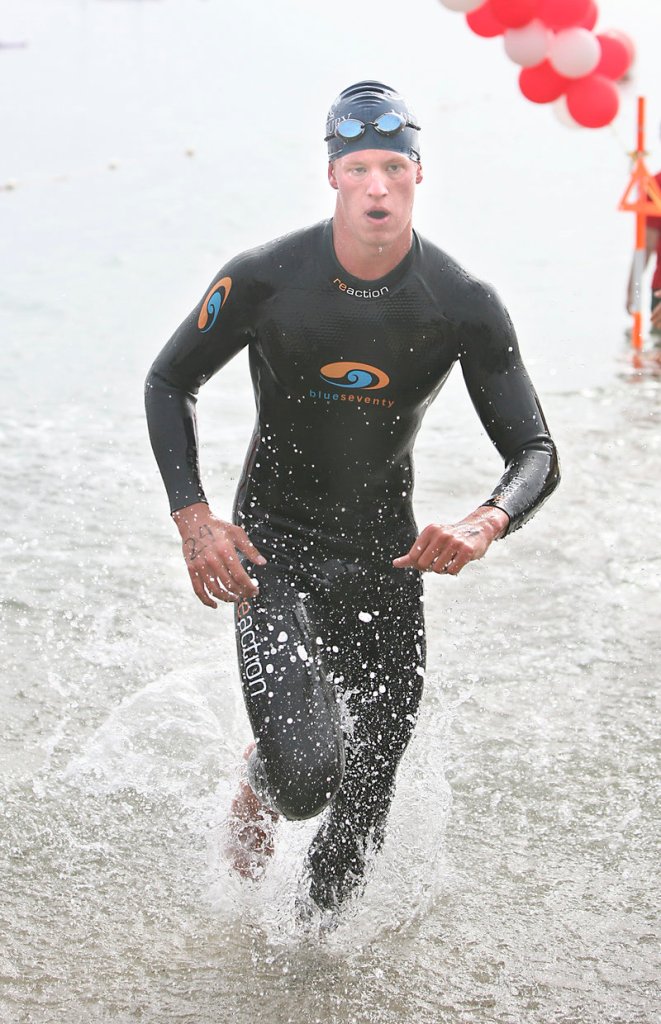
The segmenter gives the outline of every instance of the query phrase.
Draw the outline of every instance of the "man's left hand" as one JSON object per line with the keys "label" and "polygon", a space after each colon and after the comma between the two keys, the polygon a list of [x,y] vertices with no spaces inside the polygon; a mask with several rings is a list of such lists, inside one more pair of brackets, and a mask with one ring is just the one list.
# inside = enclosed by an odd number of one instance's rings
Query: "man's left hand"
{"label": "man's left hand", "polygon": [[432,524],[426,527],[416,540],[408,553],[393,560],[395,568],[411,568],[456,576],[469,562],[482,558],[493,541],[505,533],[509,524],[509,517],[501,508],[482,506],[457,524],[439,525]]}

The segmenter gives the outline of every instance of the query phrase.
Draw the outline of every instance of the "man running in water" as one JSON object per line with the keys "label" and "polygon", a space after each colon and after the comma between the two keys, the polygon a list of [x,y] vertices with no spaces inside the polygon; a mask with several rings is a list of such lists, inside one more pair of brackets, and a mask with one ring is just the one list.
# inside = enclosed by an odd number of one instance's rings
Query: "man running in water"
{"label": "man running in water", "polygon": [[[235,868],[251,876],[259,856],[272,852],[271,824],[280,816],[294,820],[324,814],[307,856],[310,895],[319,908],[334,909],[361,884],[369,851],[381,847],[399,763],[413,731],[422,693],[425,658],[422,573],[457,575],[470,561],[481,558],[494,540],[523,525],[558,483],[557,457],[537,397],[523,365],[511,321],[495,293],[412,229],[413,194],[422,177],[417,119],[404,99],[387,85],[365,81],[344,90],[332,106],[326,126],[329,183],[336,192],[335,217],[233,258],[219,271],[201,301],[159,354],[147,378],[146,399],[151,440],[181,537],[193,589],[203,604],[234,603],[239,669],[255,744],[247,753],[247,777],[233,805],[236,834]],[[412,511],[412,446],[423,416],[458,361],[476,411],[506,466],[492,493],[460,522],[428,525],[419,533]],[[198,388],[247,346],[258,415],[230,521],[216,517],[207,505],[199,474],[195,406]]]}

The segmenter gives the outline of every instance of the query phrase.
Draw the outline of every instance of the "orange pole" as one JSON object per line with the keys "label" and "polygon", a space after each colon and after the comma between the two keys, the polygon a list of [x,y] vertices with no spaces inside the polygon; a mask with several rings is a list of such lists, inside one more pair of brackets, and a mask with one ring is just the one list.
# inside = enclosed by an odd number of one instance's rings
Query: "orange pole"
{"label": "orange pole", "polygon": [[[632,344],[635,352],[640,353],[643,348],[642,325],[642,288],[644,272],[646,261],[646,213],[639,210],[636,213],[636,232],[633,277],[633,319]],[[638,97],[637,158],[642,159],[645,152],[645,97]],[[639,180],[638,189],[638,199],[641,205],[648,199],[643,183]]]}
{"label": "orange pole", "polygon": [[642,285],[647,257],[647,216],[659,217],[661,210],[661,189],[645,165],[645,97],[638,97],[637,149],[632,153],[633,167],[629,182],[617,209],[622,211],[635,212],[636,216],[635,247],[631,278],[631,310],[633,318],[632,343],[634,351],[634,362],[638,361],[643,348],[642,328],[643,312]]}

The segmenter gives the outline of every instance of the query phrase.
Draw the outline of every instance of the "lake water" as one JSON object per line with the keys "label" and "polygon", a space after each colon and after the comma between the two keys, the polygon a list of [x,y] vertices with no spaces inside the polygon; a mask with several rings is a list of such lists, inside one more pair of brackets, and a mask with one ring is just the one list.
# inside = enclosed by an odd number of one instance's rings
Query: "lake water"
{"label": "lake water", "polygon": [[[226,1024],[649,1024],[658,1019],[658,728],[655,702],[660,642],[661,380],[649,365],[634,371],[626,349],[624,299],[634,220],[614,210],[626,184],[636,90],[650,95],[650,164],[658,170],[661,97],[654,94],[661,16],[656,2],[603,2],[601,24],[628,29],[640,47],[635,81],[624,89],[622,116],[611,131],[574,132],[517,96],[515,71],[496,41],[479,40],[434,0],[324,5],[308,0],[230,4],[204,0],[5,0],[0,34],[0,63],[0,248],[0,361],[3,522],[0,846],[0,1021],[42,1023]],[[331,213],[322,139],[325,108],[345,84],[374,75],[408,93],[423,125],[425,179],[417,199],[417,228],[498,287],[507,304],[561,453],[564,483],[536,519],[457,578],[432,579],[426,589],[430,668],[422,717],[401,772],[388,839],[364,894],[331,934],[305,935],[294,921],[296,878],[313,822],[284,826],[273,866],[261,888],[231,879],[221,854],[222,826],[248,731],[236,675],[230,615],[202,608],[192,594],[147,438],[142,409],[143,376],[154,355],[229,255]],[[417,446],[417,511],[420,522],[461,517],[487,495],[501,468],[456,375],[428,415]],[[206,491],[220,515],[228,512],[254,416],[246,362],[239,356],[202,393],[199,412]]]}

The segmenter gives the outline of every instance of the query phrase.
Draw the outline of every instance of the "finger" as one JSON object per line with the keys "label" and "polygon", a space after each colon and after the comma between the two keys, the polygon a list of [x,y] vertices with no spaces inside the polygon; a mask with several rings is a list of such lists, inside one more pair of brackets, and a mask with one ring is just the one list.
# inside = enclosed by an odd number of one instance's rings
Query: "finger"
{"label": "finger", "polygon": [[230,572],[220,559],[209,556],[203,575],[205,587],[215,596],[221,600],[237,600],[240,596],[236,583]]}
{"label": "finger", "polygon": [[[228,573],[224,573],[228,586],[222,579],[223,571],[221,565],[211,568],[207,562],[203,570],[191,570],[190,573],[194,588],[198,596],[206,604],[215,608],[216,604],[213,600],[213,596],[223,602],[229,602],[238,600],[238,596],[232,593],[232,583]],[[204,594],[204,598],[200,595]]]}
{"label": "finger", "polygon": [[222,587],[217,586],[213,592],[218,599],[224,603],[235,603],[241,598]]}
{"label": "finger", "polygon": [[209,575],[205,580],[204,584],[208,592],[218,599],[224,602],[235,602],[239,600],[239,595],[234,592],[232,583],[226,585],[220,576]]}
{"label": "finger", "polygon": [[256,595],[259,590],[257,582],[250,577],[244,568],[234,548],[231,552],[227,551],[223,559],[222,555],[213,559],[213,563],[218,565],[218,573],[224,586],[235,595],[247,597]]}
{"label": "finger", "polygon": [[442,529],[433,529],[428,532],[424,531],[419,537],[416,545],[417,553],[414,559],[415,566],[421,571],[429,571],[436,560],[441,560],[443,565],[451,558],[456,540]]}
{"label": "finger", "polygon": [[446,565],[443,571],[447,575],[455,576],[472,560],[468,557],[457,554]]}
{"label": "finger", "polygon": [[470,561],[474,560],[476,556],[476,552],[469,544],[459,542],[454,548],[449,557],[440,557],[434,567],[435,571],[452,575],[457,575]]}
{"label": "finger", "polygon": [[438,574],[445,574],[449,572],[450,566],[454,564],[455,552],[449,552],[437,557],[432,564],[430,570]]}
{"label": "finger", "polygon": [[416,540],[406,555],[401,556],[393,560],[393,564],[397,567],[411,567],[418,568],[418,561],[420,556],[427,546],[426,539],[423,532]]}
{"label": "finger", "polygon": [[217,604],[207,593],[201,580],[197,574],[191,572],[190,575],[192,586],[195,593],[199,600],[205,605],[209,607],[216,608]]}
{"label": "finger", "polygon": [[418,566],[421,571],[429,571],[437,563],[444,564],[448,563],[454,554],[452,538],[442,536],[434,539],[429,544],[418,559]]}
{"label": "finger", "polygon": [[243,528],[237,527],[235,531],[235,535],[234,539],[236,547],[240,550],[255,564],[261,565],[266,564],[266,559],[258,550],[251,541]]}

